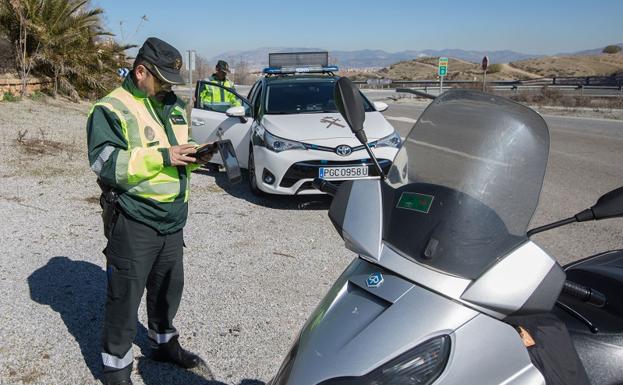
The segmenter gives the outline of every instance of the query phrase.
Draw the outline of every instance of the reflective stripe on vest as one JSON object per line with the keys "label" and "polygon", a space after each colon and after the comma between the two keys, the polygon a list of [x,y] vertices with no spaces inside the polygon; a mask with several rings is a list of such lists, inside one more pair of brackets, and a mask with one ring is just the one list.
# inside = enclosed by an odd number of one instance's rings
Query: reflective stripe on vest
{"label": "reflective stripe on vest", "polygon": [[[118,183],[126,188],[128,194],[161,202],[173,202],[180,193],[180,180],[177,167],[172,166],[163,168],[152,178],[145,180],[129,180],[127,175],[132,175],[137,171],[149,171],[144,169],[162,168],[161,154],[155,149],[171,147],[164,127],[147,98],[137,98],[120,86],[96,104],[107,108],[117,116],[121,124],[123,134],[128,144],[128,151],[119,151],[116,160],[116,179]],[[184,144],[188,142],[188,124],[176,124],[171,120],[171,126],[178,144]],[[172,115],[182,115],[186,121],[185,110],[175,105]],[[189,187],[187,178],[186,191],[184,201],[188,200]],[[140,157],[142,161],[138,161]]]}

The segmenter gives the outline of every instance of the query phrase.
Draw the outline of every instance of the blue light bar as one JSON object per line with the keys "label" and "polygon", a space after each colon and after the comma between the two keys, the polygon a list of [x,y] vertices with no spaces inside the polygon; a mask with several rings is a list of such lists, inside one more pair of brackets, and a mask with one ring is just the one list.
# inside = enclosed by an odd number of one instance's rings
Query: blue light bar
{"label": "blue light bar", "polygon": [[322,66],[300,67],[266,67],[263,71],[263,73],[268,74],[288,74],[311,73],[321,73],[336,72],[339,70],[337,66],[333,65],[328,66]]}

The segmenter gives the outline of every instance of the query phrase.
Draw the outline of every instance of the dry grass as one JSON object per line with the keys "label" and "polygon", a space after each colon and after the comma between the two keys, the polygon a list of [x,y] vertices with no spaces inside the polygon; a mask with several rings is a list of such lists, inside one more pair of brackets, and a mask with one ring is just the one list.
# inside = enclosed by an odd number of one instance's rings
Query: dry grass
{"label": "dry grass", "polygon": [[[607,76],[618,73],[623,73],[623,54],[604,54],[591,56],[546,57],[507,63],[490,64],[487,76],[487,80],[522,80],[541,77],[564,76]],[[387,68],[371,72],[364,72],[353,70],[342,73],[354,80],[362,80],[378,78],[389,78],[395,80],[429,80],[437,78],[437,70],[438,58],[428,57],[395,63]],[[445,80],[468,80],[477,81],[482,79],[482,71],[479,64],[452,58],[449,58],[448,75]]]}
{"label": "dry grass", "polygon": [[575,108],[580,107],[600,109],[623,109],[623,99],[617,98],[599,98],[584,96],[575,96],[567,95],[557,89],[550,88],[546,86],[538,92],[522,92],[511,97],[513,100],[530,105],[547,106],[558,106]]}
{"label": "dry grass", "polygon": [[618,73],[623,73],[623,54],[601,54],[603,55],[583,56],[546,57],[513,62],[509,63],[512,67],[537,74],[543,77],[562,76],[609,76]]}

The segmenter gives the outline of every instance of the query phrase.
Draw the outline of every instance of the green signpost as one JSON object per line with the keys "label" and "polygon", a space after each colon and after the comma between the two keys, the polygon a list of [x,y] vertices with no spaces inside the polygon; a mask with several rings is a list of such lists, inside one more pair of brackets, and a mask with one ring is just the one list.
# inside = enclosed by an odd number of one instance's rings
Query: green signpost
{"label": "green signpost", "polygon": [[447,75],[448,67],[448,58],[444,57],[440,57],[439,59],[438,66],[438,74],[440,77],[440,95],[443,91],[443,78]]}

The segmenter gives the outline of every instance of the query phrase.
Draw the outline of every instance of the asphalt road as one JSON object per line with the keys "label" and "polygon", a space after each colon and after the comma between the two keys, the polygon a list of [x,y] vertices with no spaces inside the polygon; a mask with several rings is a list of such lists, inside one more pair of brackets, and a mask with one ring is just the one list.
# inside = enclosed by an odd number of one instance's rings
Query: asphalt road
{"label": "asphalt road", "polygon": [[[532,223],[533,228],[538,226],[571,216],[584,209],[590,207],[603,194],[623,185],[623,121],[613,120],[542,115],[550,128],[551,144],[549,160],[540,201]],[[623,248],[623,219],[611,219],[602,221],[570,225],[534,236],[534,240],[557,258],[562,264],[606,250]],[[427,105],[390,104],[390,108],[383,113],[404,138]]]}

